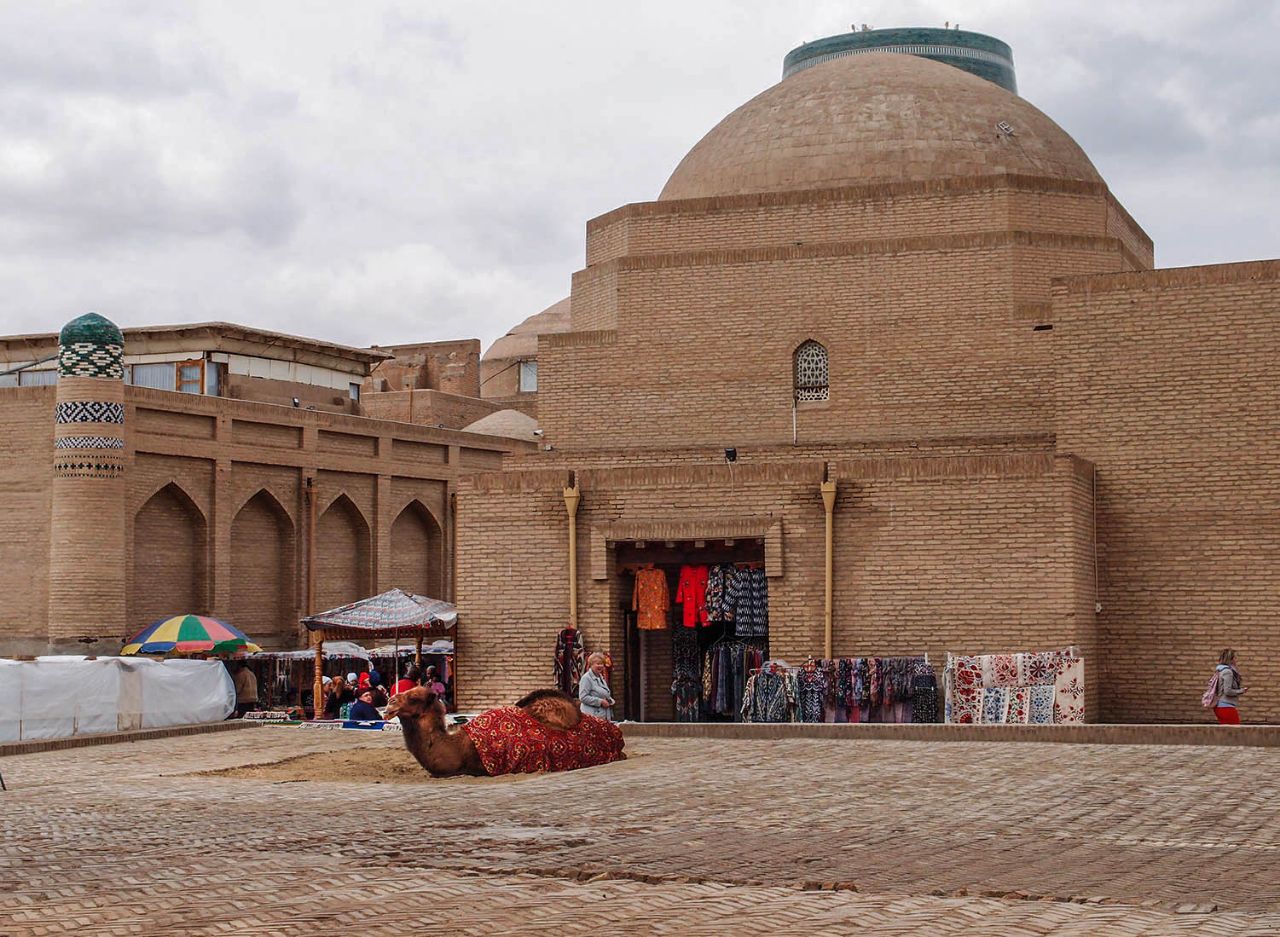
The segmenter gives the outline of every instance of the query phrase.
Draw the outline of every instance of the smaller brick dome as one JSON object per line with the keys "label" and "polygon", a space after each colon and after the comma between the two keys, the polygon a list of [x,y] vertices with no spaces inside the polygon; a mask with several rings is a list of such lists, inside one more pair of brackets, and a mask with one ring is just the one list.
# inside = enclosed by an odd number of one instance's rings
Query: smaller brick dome
{"label": "smaller brick dome", "polygon": [[124,341],[121,330],[110,320],[96,313],[87,313],[72,320],[62,327],[59,337],[59,344],[64,345],[83,343],[90,343],[100,345],[123,345]]}
{"label": "smaller brick dome", "polygon": [[1030,103],[993,83],[949,65],[910,54],[872,53],[838,57],[796,72],[732,112],[698,142],[677,167],[658,198],[664,200],[817,189],[875,183],[909,182],[1006,173],[1095,182],[1102,180],[1085,153],[1066,132]]}
{"label": "smaller brick dome", "polygon": [[483,354],[482,361],[491,362],[535,357],[537,352],[537,339],[540,334],[566,332],[570,327],[570,298],[566,297],[551,306],[517,324],[507,333],[495,341]]}

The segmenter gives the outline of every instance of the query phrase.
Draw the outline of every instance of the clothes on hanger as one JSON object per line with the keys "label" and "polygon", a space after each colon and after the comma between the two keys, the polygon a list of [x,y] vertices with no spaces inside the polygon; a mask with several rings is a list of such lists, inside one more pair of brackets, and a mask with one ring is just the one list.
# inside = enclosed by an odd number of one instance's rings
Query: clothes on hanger
{"label": "clothes on hanger", "polygon": [[682,623],[685,628],[693,628],[699,626],[709,626],[710,620],[706,603],[706,596],[709,578],[709,568],[705,565],[683,565],[680,570],[675,601],[682,605]]}
{"label": "clothes on hanger", "polygon": [[[578,629],[566,628],[559,632],[555,646],[554,669],[555,686],[562,691],[576,698],[580,679],[585,671],[585,652],[581,633]],[[442,681],[448,683],[448,667],[446,659]]]}
{"label": "clothes on hanger", "polygon": [[708,580],[704,596],[704,602],[709,621],[718,622],[733,621],[734,609],[731,598],[736,592],[737,568],[732,564],[719,564],[708,569]]}
{"label": "clothes on hanger", "polygon": [[762,637],[768,635],[768,581],[763,568],[758,566],[738,568],[730,586],[728,603],[732,604],[736,635],[741,638]]}
{"label": "clothes on hanger", "polygon": [[697,633],[689,628],[673,628],[672,634],[673,683],[671,689],[674,698],[676,721],[694,722],[699,719],[702,684],[702,658],[700,653]]}
{"label": "clothes on hanger", "polygon": [[642,630],[662,630],[668,628],[668,613],[671,607],[670,596],[665,572],[659,568],[647,567],[636,571],[633,592],[632,609],[637,612],[637,627]]}

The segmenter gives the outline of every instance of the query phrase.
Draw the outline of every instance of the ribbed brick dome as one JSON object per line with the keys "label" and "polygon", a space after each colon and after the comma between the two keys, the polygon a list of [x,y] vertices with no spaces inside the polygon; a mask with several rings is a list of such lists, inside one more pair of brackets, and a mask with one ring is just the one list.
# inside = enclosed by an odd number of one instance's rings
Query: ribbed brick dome
{"label": "ribbed brick dome", "polygon": [[692,148],[673,173],[658,198],[665,200],[1010,173],[1101,182],[1098,172],[1075,141],[1042,112],[1015,94],[952,66],[908,54],[874,53],[835,58],[792,75],[732,112]]}

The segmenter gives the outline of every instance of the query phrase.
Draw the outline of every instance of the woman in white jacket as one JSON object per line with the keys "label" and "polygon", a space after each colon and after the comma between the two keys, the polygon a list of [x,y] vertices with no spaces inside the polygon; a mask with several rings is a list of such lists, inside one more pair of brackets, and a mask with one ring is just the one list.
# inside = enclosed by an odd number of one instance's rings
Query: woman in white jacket
{"label": "woman in white jacket", "polygon": [[583,713],[611,720],[613,716],[612,708],[614,703],[606,678],[605,655],[599,652],[590,654],[587,661],[588,667],[580,679],[578,695]]}

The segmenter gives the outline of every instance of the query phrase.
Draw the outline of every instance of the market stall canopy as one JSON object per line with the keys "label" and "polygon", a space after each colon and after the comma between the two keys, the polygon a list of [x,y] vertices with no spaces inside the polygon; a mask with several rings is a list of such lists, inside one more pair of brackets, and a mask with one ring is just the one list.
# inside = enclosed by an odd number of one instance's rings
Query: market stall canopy
{"label": "market stall canopy", "polygon": [[[374,648],[369,652],[372,657],[389,657],[398,654],[415,654],[415,646],[402,644],[383,644]],[[443,654],[450,655],[454,653],[454,645],[451,640],[444,638],[436,640],[429,645],[424,645],[421,651],[422,655],[438,655]]]}
{"label": "market stall canopy", "polygon": [[340,638],[360,640],[393,638],[399,636],[449,635],[456,623],[458,609],[450,603],[414,594],[396,588],[375,596],[304,618],[302,622],[308,630],[321,633],[323,639]]}
{"label": "market stall canopy", "polygon": [[153,623],[140,631],[127,641],[121,651],[121,655],[183,653],[201,653],[216,654],[242,652],[256,652],[262,650],[243,633],[230,624],[207,616],[187,614],[176,616]]}
{"label": "market stall canopy", "polygon": [[[354,658],[368,661],[373,653],[357,643],[349,641],[333,641],[324,643],[323,654],[326,659],[341,659]],[[248,655],[246,659],[255,660],[312,660],[316,654],[313,648],[284,651],[262,651]]]}

